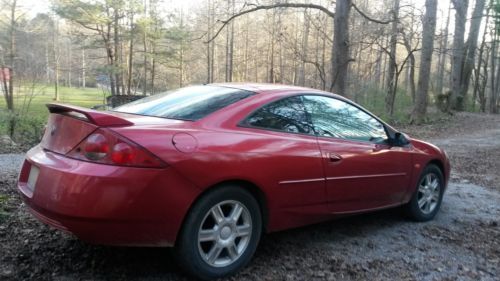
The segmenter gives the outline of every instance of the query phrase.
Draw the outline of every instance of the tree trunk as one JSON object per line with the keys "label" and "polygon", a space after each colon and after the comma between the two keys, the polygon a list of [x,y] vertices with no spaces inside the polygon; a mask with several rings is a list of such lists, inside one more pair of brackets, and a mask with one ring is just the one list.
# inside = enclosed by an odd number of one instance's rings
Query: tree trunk
{"label": "tree trunk", "polygon": [[460,85],[460,96],[462,97],[462,101],[465,102],[465,98],[467,94],[470,82],[472,71],[474,67],[478,38],[485,5],[485,0],[474,0],[476,1],[474,9],[472,16],[470,28],[466,46],[466,53],[464,57],[463,66]]}
{"label": "tree trunk", "polygon": [[[297,13],[295,17],[294,39],[293,43],[294,47],[294,51],[295,49],[297,53],[300,48],[299,45],[299,34],[300,18]],[[298,85],[299,81],[300,64],[299,57],[297,54],[297,59],[293,60],[293,77],[292,82],[293,80],[293,85]]]}
{"label": "tree trunk", "polygon": [[464,54],[464,41],[465,27],[467,18],[468,0],[452,0],[455,10],[455,24],[453,42],[452,70],[451,79],[452,90],[450,98],[450,103],[451,109],[460,111],[464,109],[464,97],[461,93],[461,88],[462,74]]}
{"label": "tree trunk", "polygon": [[250,17],[246,16],[245,32],[245,36],[244,55],[244,81],[248,81],[249,63],[248,64],[249,56],[249,18]]}
{"label": "tree trunk", "polygon": [[[226,71],[225,80],[226,82],[230,82],[232,81],[233,71],[233,62],[234,40],[234,21],[231,21],[228,28],[227,27],[226,48]],[[228,12],[232,15],[234,15],[234,9],[235,5],[234,0],[230,1],[228,1]]]}
{"label": "tree trunk", "polygon": [[82,47],[82,75],[81,73],[82,88],[85,88],[86,86],[86,62],[85,47]]}
{"label": "tree trunk", "polygon": [[350,45],[349,38],[349,16],[352,5],[352,0],[346,0],[342,1],[336,1],[336,5],[334,23],[334,42],[332,48],[332,82],[329,90],[343,96],[348,96],[347,92],[348,76],[348,65],[350,61],[349,52]]}
{"label": "tree trunk", "polygon": [[[486,53],[486,57],[484,60],[483,57],[486,45],[486,41],[488,33],[488,28],[484,28],[484,29],[478,55],[478,62],[477,67],[474,68],[474,73],[475,79],[473,95],[473,110],[475,107],[476,99],[479,99],[480,111],[485,113],[486,103],[485,94],[485,90],[487,82],[488,72],[488,68],[489,52]],[[486,15],[485,26],[488,26],[489,21],[490,7],[487,8]]]}
{"label": "tree trunk", "polygon": [[106,35],[103,35],[104,42],[107,54],[108,66],[111,69],[108,69],[108,74],[110,82],[110,86],[111,94],[112,96],[116,95],[115,81],[113,73],[113,69],[115,58],[113,47],[110,40],[111,40],[111,24],[107,24],[106,31]]}
{"label": "tree trunk", "polygon": [[438,95],[442,94],[443,90],[444,73],[447,59],[448,38],[450,18],[451,7],[451,3],[450,1],[450,6],[448,9],[447,18],[445,28],[441,38],[440,43],[439,49],[440,51],[439,55],[438,70],[436,84],[436,92]]}
{"label": "tree trunk", "polygon": [[[10,111],[14,111],[14,81],[16,73],[15,70],[16,45],[16,39],[15,35],[17,20],[16,22],[16,17],[17,1],[13,0],[11,4],[10,16],[9,36],[8,67],[7,67],[10,79],[9,78],[7,89],[5,96],[7,108]],[[4,83],[8,82],[4,78]]]}
{"label": "tree trunk", "polygon": [[[184,37],[183,35],[180,39],[179,54],[179,87],[183,87],[184,81]],[[184,24],[184,19],[182,10],[181,9],[180,16],[180,28],[182,31],[184,27],[183,22]]]}
{"label": "tree trunk", "polygon": [[128,58],[127,89],[127,95],[131,95],[131,90],[133,73],[133,69],[134,61],[133,63],[134,45],[134,30],[135,32],[134,23],[134,12],[130,12],[130,21],[129,26],[130,30],[129,37],[129,51]]}
{"label": "tree trunk", "polygon": [[68,65],[67,78],[67,85],[70,89],[72,86],[72,54],[72,49],[71,38],[71,34],[69,34],[68,52],[68,56],[69,60],[67,61]]}
{"label": "tree trunk", "polygon": [[46,83],[49,84],[50,82],[50,64],[49,47],[49,40],[46,40],[45,43],[45,69]]}
{"label": "tree trunk", "polygon": [[381,74],[382,70],[383,57],[384,53],[383,50],[379,49],[378,52],[375,67],[374,81],[377,88],[381,88],[380,81],[381,81],[382,73]]}
{"label": "tree trunk", "polygon": [[492,40],[492,44],[490,57],[491,61],[491,65],[490,69],[491,69],[490,79],[491,77],[490,84],[489,108],[489,113],[496,113],[496,95],[497,81],[498,75],[496,74],[497,64],[496,62],[497,58],[497,50],[498,46],[497,38],[498,32],[496,28],[494,28],[494,32]]}
{"label": "tree trunk", "polygon": [[310,25],[310,20],[307,14],[307,9],[304,13],[304,28],[302,36],[302,41],[300,53],[301,55],[301,59],[298,76],[298,85],[303,86],[305,86],[305,65],[307,60],[308,46],[308,41]]}
{"label": "tree trunk", "polygon": [[[150,13],[149,15],[152,21],[153,27],[152,25],[153,30],[152,32],[153,34],[151,39],[150,48],[150,59],[151,71],[150,76],[151,74],[151,80],[150,91],[151,95],[154,95],[156,91],[156,84],[157,59],[158,35],[160,27],[159,25],[158,14],[153,10],[155,9],[150,9]],[[150,5],[154,7],[158,3],[155,1],[150,1]]]}
{"label": "tree trunk", "polygon": [[426,10],[425,15],[423,20],[422,49],[417,91],[416,96],[415,104],[412,115],[412,121],[416,123],[421,123],[424,119],[426,114],[430,74],[431,70],[432,57],[436,22],[437,4],[437,0],[426,0],[425,6]]}
{"label": "tree trunk", "polygon": [[55,30],[53,35],[54,59],[54,89],[54,99],[55,101],[59,101],[59,65],[60,61],[59,46],[59,24],[57,18],[55,21]]}
{"label": "tree trunk", "polygon": [[[207,76],[206,83],[211,83],[212,81],[211,56],[211,45],[214,40],[211,41],[206,43],[206,48],[207,68]],[[207,37],[208,39],[212,38],[212,34],[211,29],[212,31],[211,16],[211,1],[209,0],[207,2]]]}
{"label": "tree trunk", "polygon": [[[491,92],[490,101],[490,113],[495,114],[499,113],[498,110],[498,101],[500,93],[500,82],[499,84],[497,80],[494,91]],[[496,72],[495,77],[500,77],[500,64],[497,64],[496,68]]]}
{"label": "tree trunk", "polygon": [[115,91],[116,95],[120,95],[121,94],[120,89],[120,80],[121,82],[120,74],[121,68],[119,64],[119,47],[120,43],[119,36],[119,22],[118,24],[119,14],[117,9],[115,6],[114,11],[113,25],[114,43],[114,53],[115,57],[113,67],[113,71],[115,75],[115,85],[116,89]]}
{"label": "tree trunk", "polygon": [[[326,72],[325,68],[326,64],[326,42],[327,40],[325,36],[323,34],[322,39],[321,58],[321,66],[323,74],[324,74],[323,77],[322,81],[321,90],[325,91],[327,86],[327,78],[325,74]],[[325,22],[326,23],[328,22],[328,18]]]}
{"label": "tree trunk", "polygon": [[269,60],[268,79],[267,78],[268,83],[274,83],[274,58],[275,30],[275,21],[276,13],[277,12],[273,11],[272,25],[272,30],[270,40],[270,44],[268,54],[269,52]]}
{"label": "tree trunk", "polygon": [[396,79],[396,75],[397,61],[396,63],[397,55],[396,53],[397,49],[398,21],[399,14],[400,0],[394,0],[394,4],[392,12],[393,16],[392,18],[390,42],[389,66],[388,70],[387,83],[386,81],[387,94],[385,102],[386,110],[392,117],[394,109],[393,107],[395,101],[397,89]]}
{"label": "tree trunk", "polygon": [[478,96],[480,97],[480,111],[482,112],[486,112],[486,89],[488,77],[488,70],[489,64],[488,66],[490,52],[487,52],[486,57],[484,60],[483,67],[483,72],[482,83],[480,88],[478,92]]}
{"label": "tree trunk", "polygon": [[408,62],[409,73],[407,78],[409,81],[410,94],[414,103],[416,99],[415,97],[416,95],[415,76],[415,69],[416,61],[415,57],[413,53],[414,51],[412,48],[410,41],[405,39],[404,42],[405,47],[409,55],[408,54],[409,64]]}

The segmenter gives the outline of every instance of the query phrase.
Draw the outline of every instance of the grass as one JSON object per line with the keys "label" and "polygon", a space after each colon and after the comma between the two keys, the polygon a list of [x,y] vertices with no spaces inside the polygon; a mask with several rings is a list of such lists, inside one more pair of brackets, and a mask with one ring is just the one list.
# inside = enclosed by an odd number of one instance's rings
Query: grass
{"label": "grass", "polygon": [[[411,95],[402,88],[398,88],[394,104],[393,114],[391,117],[385,107],[386,91],[370,85],[365,85],[365,87],[361,87],[358,89],[357,102],[364,107],[390,124],[396,126],[409,124],[411,120],[411,115],[414,105]],[[448,116],[447,114],[442,112],[435,106],[432,95],[429,97],[425,124],[426,123],[432,123],[442,119]]]}
{"label": "grass", "polygon": [[[32,116],[38,116],[44,118],[48,117],[48,111],[45,104],[55,102],[54,97],[54,86],[38,85],[32,87],[25,87],[18,88],[18,92],[14,95],[14,107],[18,112],[23,111],[21,114],[28,112]],[[71,104],[86,107],[103,104],[107,94],[100,89],[94,88],[70,88],[61,86],[59,89],[59,100],[58,102]],[[5,100],[3,97],[0,101],[0,111],[7,109],[6,108]],[[32,95],[31,103],[29,105],[29,100]]]}
{"label": "grass", "polygon": [[394,111],[392,116],[386,111],[385,104],[386,91],[385,90],[370,86],[359,89],[357,102],[370,111],[384,120],[391,123],[402,124],[410,122],[410,114],[413,107],[413,102],[411,96],[406,92],[400,88],[397,90],[394,106]]}
{"label": "grass", "polygon": [[[14,141],[24,147],[29,147],[34,145],[39,142],[45,124],[49,114],[45,104],[54,102],[54,86],[38,84],[30,87],[25,85],[17,88],[14,97],[14,114],[7,111],[5,100],[3,96],[0,97],[0,135],[10,135]],[[72,88],[60,86],[59,89],[59,98],[58,102],[71,104],[89,108],[96,105],[104,104],[107,93],[98,88]]]}

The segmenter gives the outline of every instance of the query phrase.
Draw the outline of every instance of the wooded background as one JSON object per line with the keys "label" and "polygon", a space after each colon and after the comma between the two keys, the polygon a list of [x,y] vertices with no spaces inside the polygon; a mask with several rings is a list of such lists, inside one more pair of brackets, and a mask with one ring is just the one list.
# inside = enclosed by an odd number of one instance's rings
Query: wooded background
{"label": "wooded background", "polygon": [[148,95],[192,84],[246,81],[291,84],[331,91],[348,97],[370,108],[377,103],[384,109],[376,112],[389,120],[397,120],[396,111],[402,106],[408,121],[419,123],[428,121],[430,104],[444,112],[468,110],[495,113],[499,111],[500,73],[499,39],[500,35],[500,0],[386,0],[289,1],[191,0],[189,8],[171,1],[153,0],[55,0],[46,2],[46,9],[39,11],[30,6],[28,0],[0,0],[0,81],[6,109],[11,112],[19,111],[14,102],[16,95],[24,96],[23,110],[28,111],[29,103],[41,85],[54,88],[53,99],[60,100],[60,87],[102,89],[112,95]]}

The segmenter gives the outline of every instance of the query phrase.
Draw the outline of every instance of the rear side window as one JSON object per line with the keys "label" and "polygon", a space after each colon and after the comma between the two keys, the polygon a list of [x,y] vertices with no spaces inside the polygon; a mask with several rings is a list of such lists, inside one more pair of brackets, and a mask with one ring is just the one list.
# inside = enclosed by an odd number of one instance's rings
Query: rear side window
{"label": "rear side window", "polygon": [[114,111],[135,114],[184,120],[195,121],[205,117],[214,112],[227,106],[237,102],[255,94],[252,92],[238,89],[214,86],[191,86],[151,96],[114,108]]}
{"label": "rear side window", "polygon": [[285,98],[271,103],[264,106],[249,116],[245,122],[249,126],[294,133],[313,134],[312,125],[309,120],[308,115],[301,96],[295,96],[293,97]]}

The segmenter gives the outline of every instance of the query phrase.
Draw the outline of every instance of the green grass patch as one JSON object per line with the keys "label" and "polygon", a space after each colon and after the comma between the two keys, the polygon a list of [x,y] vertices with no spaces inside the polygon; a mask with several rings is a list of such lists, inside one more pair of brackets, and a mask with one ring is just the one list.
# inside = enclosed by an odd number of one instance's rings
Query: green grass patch
{"label": "green grass patch", "polygon": [[55,102],[66,103],[89,108],[98,105],[104,104],[108,93],[98,88],[79,88],[59,87],[59,101],[54,101],[55,91],[53,86],[38,84],[36,85],[24,85],[15,89],[14,104],[14,113],[7,111],[5,100],[3,95],[0,100],[0,135],[9,135],[17,143],[26,148],[34,145],[40,141],[42,131],[48,117],[49,113],[46,107],[47,103]]}
{"label": "green grass patch", "polygon": [[400,88],[397,91],[394,106],[394,111],[391,117],[385,106],[385,100],[387,93],[385,90],[369,85],[359,89],[357,101],[360,104],[367,109],[387,122],[394,124],[407,124],[410,120],[410,116],[413,105],[412,99],[409,93]]}
{"label": "green grass patch", "polygon": [[[34,115],[47,118],[48,114],[48,111],[45,105],[48,103],[54,102],[55,91],[53,86],[39,85],[32,86],[22,86],[17,89],[14,98],[14,109],[20,114],[24,114],[29,111],[29,115]],[[79,88],[59,87],[59,100],[56,102],[71,104],[86,107],[91,107],[97,105],[105,104],[105,99],[108,93],[98,88]],[[0,110],[5,110],[6,108],[5,99],[0,99]]]}

